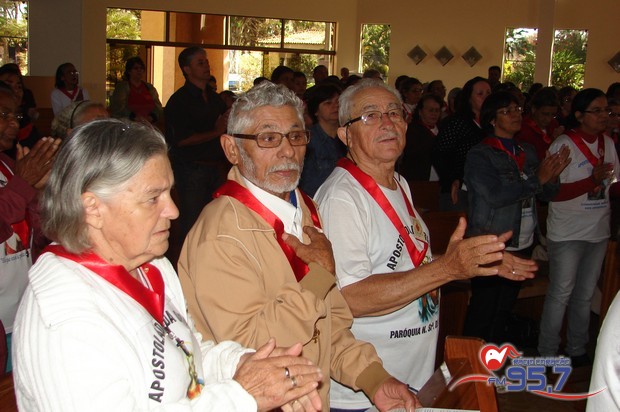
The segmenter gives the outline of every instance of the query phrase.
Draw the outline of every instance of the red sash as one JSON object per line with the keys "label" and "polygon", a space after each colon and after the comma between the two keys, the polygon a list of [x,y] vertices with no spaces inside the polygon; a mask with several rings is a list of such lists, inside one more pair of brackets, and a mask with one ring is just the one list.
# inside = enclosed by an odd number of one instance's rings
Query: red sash
{"label": "red sash", "polygon": [[482,143],[486,144],[499,150],[507,154],[516,164],[518,168],[519,172],[522,172],[526,157],[524,152],[519,146],[515,144],[515,151],[518,152],[516,155],[510,151],[506,149],[498,138],[494,137],[486,137]]}
{"label": "red sash", "polygon": [[[273,228],[276,234],[276,239],[290,264],[293,271],[298,282],[302,280],[309,271],[308,266],[297,256],[292,248],[283,241],[282,236],[284,233],[284,226],[281,220],[255,197],[249,190],[235,181],[229,180],[215,191],[214,198],[222,196],[229,196],[234,198],[259,215],[268,224]],[[317,228],[321,228],[317,212],[313,202],[307,195],[300,191],[299,192],[310,212],[313,223]]]}
{"label": "red sash", "polygon": [[[403,239],[413,263],[415,267],[418,267],[424,258],[428,249],[428,243],[419,239],[424,245],[422,250],[418,250],[397,213],[387,198],[373,178],[365,173],[348,158],[342,158],[337,162],[337,166],[346,170],[352,175],[377,203],[390,220]],[[397,182],[410,215],[415,218],[416,216],[412,205],[401,186]]]}
{"label": "red sash", "polygon": [[[24,220],[11,224],[14,233],[15,233],[19,236],[24,249],[30,249],[29,241],[30,229],[26,219],[22,219]],[[0,171],[7,179],[7,181],[10,181],[14,175],[14,174],[4,162],[0,160]]]}
{"label": "red sash", "polygon": [[522,120],[524,121],[522,122],[526,124],[533,129],[536,133],[540,135],[542,139],[547,145],[551,145],[551,139],[550,137],[545,130],[543,130],[538,126],[534,120],[528,117]]}
{"label": "red sash", "polygon": [[95,273],[114,286],[125,293],[132,298],[138,303],[156,320],[163,325],[163,315],[165,296],[165,289],[162,276],[158,268],[148,263],[141,266],[142,271],[150,283],[152,290],[149,289],[136,279],[121,265],[113,265],[106,262],[101,258],[92,252],[86,252],[80,255],[76,255],[67,251],[64,247],[60,245],[53,244],[46,247],[43,252],[50,252],[80,264]]}
{"label": "red sash", "polygon": [[565,133],[572,141],[583,154],[592,165],[595,166],[604,159],[605,151],[605,144],[604,139],[602,134],[599,134],[597,139],[598,143],[597,151],[599,156],[598,158],[593,154],[580,135],[576,130],[572,129],[573,130],[566,131]]}

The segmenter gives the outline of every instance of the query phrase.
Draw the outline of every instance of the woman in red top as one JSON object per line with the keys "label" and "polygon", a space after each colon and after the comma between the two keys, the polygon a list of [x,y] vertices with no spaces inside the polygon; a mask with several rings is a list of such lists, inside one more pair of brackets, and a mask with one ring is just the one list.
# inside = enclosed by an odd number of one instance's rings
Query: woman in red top
{"label": "woman in red top", "polygon": [[558,136],[564,132],[564,127],[559,125],[555,119],[558,112],[559,104],[559,100],[556,90],[552,87],[545,87],[537,92],[532,98],[530,102],[530,113],[523,119],[522,128],[514,138],[518,143],[523,142],[528,143],[535,147],[538,160],[541,161],[546,157],[546,153],[552,141]]}
{"label": "woman in red top", "polygon": [[153,85],[144,81],[145,64],[140,57],[132,57],[126,62],[123,80],[117,83],[110,101],[110,110],[113,117],[120,118],[128,118],[132,120],[148,123],[156,123],[163,113],[162,105],[159,99],[158,94]]}

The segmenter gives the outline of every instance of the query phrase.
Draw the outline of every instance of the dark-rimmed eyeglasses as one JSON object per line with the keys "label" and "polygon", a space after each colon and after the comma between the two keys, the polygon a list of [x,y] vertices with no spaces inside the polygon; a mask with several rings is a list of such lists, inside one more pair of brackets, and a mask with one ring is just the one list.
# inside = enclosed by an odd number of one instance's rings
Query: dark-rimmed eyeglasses
{"label": "dark-rimmed eyeglasses", "polygon": [[24,117],[20,114],[15,114],[7,112],[0,112],[0,119],[5,120],[3,121],[11,120],[15,120],[16,122],[20,122],[23,118]]}
{"label": "dark-rimmed eyeglasses", "polygon": [[255,140],[258,146],[262,148],[275,148],[280,146],[284,138],[286,137],[291,145],[292,146],[303,146],[308,144],[310,140],[310,131],[304,130],[293,130],[287,133],[282,133],[273,131],[263,132],[256,134],[234,134],[231,136],[238,138]]}
{"label": "dark-rimmed eyeglasses", "polygon": [[392,109],[386,112],[376,111],[371,111],[367,112],[356,118],[352,119],[345,123],[345,128],[356,122],[361,120],[365,125],[370,125],[370,126],[379,124],[381,122],[384,115],[387,115],[390,120],[394,123],[399,123],[404,122],[403,109]]}

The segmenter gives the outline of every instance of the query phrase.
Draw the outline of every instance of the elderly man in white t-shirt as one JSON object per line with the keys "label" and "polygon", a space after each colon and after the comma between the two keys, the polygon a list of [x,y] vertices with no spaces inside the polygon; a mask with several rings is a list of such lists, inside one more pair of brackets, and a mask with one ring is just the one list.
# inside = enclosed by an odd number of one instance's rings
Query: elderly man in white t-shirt
{"label": "elderly man in white t-shirt", "polygon": [[[354,316],[352,331],[357,338],[373,343],[388,372],[415,388],[420,388],[433,373],[439,322],[439,287],[452,280],[468,278],[479,275],[498,275],[517,280],[533,277],[534,262],[516,258],[503,252],[509,233],[501,236],[481,236],[464,240],[465,218],[461,219],[451,238],[446,254],[441,257],[432,257],[427,227],[413,206],[408,182],[395,172],[395,164],[404,149],[407,124],[403,118],[402,103],[397,92],[379,81],[367,79],[346,90],[340,97],[340,125],[338,136],[349,147],[349,152],[316,194],[325,231],[333,246],[338,284]],[[331,409],[353,411],[368,409],[371,405],[363,395],[334,382],[330,395]]]}

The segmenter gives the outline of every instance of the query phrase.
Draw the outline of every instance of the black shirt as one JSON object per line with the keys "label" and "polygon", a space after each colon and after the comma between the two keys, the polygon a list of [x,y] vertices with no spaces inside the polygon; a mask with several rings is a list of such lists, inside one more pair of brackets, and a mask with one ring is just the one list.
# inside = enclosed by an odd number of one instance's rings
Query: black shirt
{"label": "black shirt", "polygon": [[166,125],[166,139],[170,147],[171,158],[178,160],[193,161],[197,160],[212,161],[225,159],[219,138],[215,138],[207,142],[182,147],[178,146],[178,143],[196,133],[208,132],[214,129],[216,121],[226,110],[226,105],[216,92],[207,87],[206,92],[207,100],[204,99],[202,90],[187,80],[185,85],[176,91],[169,99],[164,110]]}

